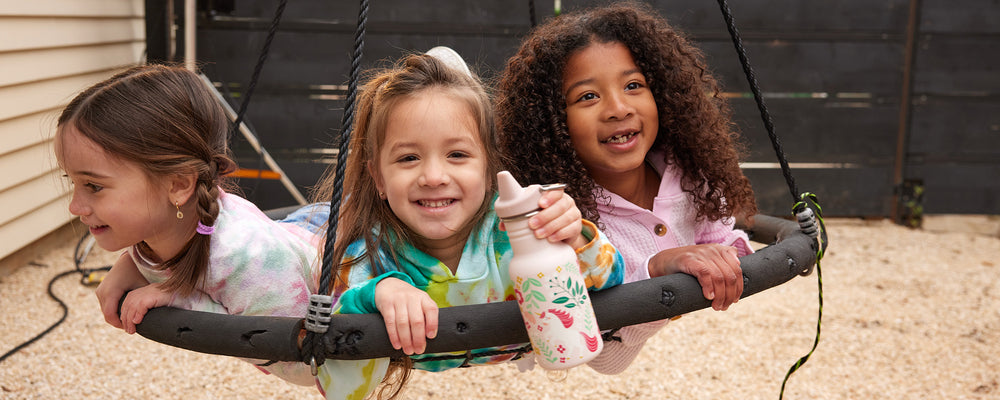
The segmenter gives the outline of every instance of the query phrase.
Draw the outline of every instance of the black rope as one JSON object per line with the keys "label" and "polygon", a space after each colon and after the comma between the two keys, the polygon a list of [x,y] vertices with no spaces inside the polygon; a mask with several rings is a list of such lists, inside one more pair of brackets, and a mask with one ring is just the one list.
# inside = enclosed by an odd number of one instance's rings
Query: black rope
{"label": "black rope", "polygon": [[367,19],[368,1],[362,0],[359,15],[352,56],[348,90],[342,122],[334,182],[334,187],[331,200],[331,211],[329,216],[320,285],[320,293],[328,294],[332,277],[333,253],[343,188],[343,177],[349,151],[349,141],[353,123],[356,96],[364,45],[365,27]]}
{"label": "black rope", "polygon": [[[350,134],[352,130],[354,109],[364,45],[365,29],[367,20],[368,6],[368,0],[361,0],[353,50],[352,55],[347,97],[342,122],[334,180],[334,188],[331,197],[331,205],[327,228],[320,278],[319,294],[330,294],[330,287],[333,276],[333,257],[337,226],[343,190],[343,178],[348,156]],[[308,331],[303,341],[303,362],[321,366],[325,358],[325,348],[319,343],[319,336],[316,332]]]}
{"label": "black rope", "polygon": [[805,364],[816,349],[820,339],[823,304],[822,275],[820,263],[827,245],[825,229],[822,218],[822,210],[816,202],[815,196],[810,193],[800,193],[793,178],[786,158],[774,129],[773,123],[766,107],[740,37],[730,10],[725,0],[718,0],[722,13],[736,49],[742,67],[749,83],[762,119],[779,162],[791,195],[793,204],[792,213],[797,214],[808,209],[814,210],[815,216],[818,220],[820,230],[817,236],[817,245],[816,266],[818,285],[818,301],[819,305],[814,342],[809,352],[798,360],[787,372],[782,382],[779,394],[779,400],[783,399],[786,385],[791,375]]}
{"label": "black rope", "polygon": [[800,201],[800,194],[790,170],[789,165],[778,138],[774,131],[774,126],[771,118],[763,99],[757,81],[749,63],[747,55],[730,10],[726,0],[718,0],[725,21],[738,55],[741,65],[746,76],[764,124],[780,165],[783,174],[791,194],[793,204]]}
{"label": "black rope", "polygon": [[[240,106],[233,124],[230,136],[235,136],[244,118],[264,64],[268,58],[270,46],[277,31],[287,0],[281,0],[273,18],[260,54],[241,102]],[[257,170],[258,174],[251,194],[256,197],[261,180],[264,164],[264,157],[262,151],[258,151],[258,161]],[[258,144],[261,139],[258,137]]]}
{"label": "black rope", "polygon": [[254,90],[257,83],[264,64],[268,58],[270,46],[279,25],[287,0],[281,0],[276,11],[271,24],[269,28],[267,36],[249,82],[236,117],[233,123],[232,136],[237,132],[248,108],[249,103]]}
{"label": "black rope", "polygon": [[529,0],[528,2],[529,6],[530,22],[532,28],[533,28],[537,25],[536,14],[536,10],[534,0]]}

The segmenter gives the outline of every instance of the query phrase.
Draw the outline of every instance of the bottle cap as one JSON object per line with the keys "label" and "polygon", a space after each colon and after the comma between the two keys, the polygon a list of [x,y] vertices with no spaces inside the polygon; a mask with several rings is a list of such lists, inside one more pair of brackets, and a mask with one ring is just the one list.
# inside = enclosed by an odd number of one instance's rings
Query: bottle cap
{"label": "bottle cap", "polygon": [[536,184],[525,187],[521,187],[511,174],[507,171],[502,171],[497,174],[498,186],[498,198],[495,203],[495,210],[499,218],[510,218],[523,215],[538,209],[538,203],[542,193],[540,186]]}

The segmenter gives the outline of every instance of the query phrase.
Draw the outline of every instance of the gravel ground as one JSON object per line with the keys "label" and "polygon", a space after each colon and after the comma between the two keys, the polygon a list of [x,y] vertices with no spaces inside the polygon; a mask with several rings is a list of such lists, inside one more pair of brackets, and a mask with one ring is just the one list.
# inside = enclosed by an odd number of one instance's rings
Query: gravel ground
{"label": "gravel ground", "polygon": [[[824,301],[822,334],[818,348],[805,365],[790,377],[784,394],[787,399],[1000,399],[1000,292],[998,288],[1000,239],[994,235],[912,230],[884,221],[837,219],[827,222],[832,245],[822,263]],[[814,341],[817,312],[817,273],[742,300],[725,312],[703,310],[685,315],[651,339],[638,359],[622,375],[602,376],[582,366],[560,376],[539,369],[519,374],[513,365],[461,369],[434,374],[416,372],[403,397],[410,399],[777,399],[788,367],[808,352]],[[149,399],[226,399],[320,398],[314,388],[292,386],[232,358],[196,353],[155,343],[138,336],[130,336],[103,323],[92,288],[81,284],[76,273],[57,280],[52,290],[69,305],[69,318],[44,338],[0,363],[0,399]],[[61,310],[46,294],[47,283],[57,274],[73,269],[72,254],[74,243],[68,243],[0,280],[0,351],[5,352],[42,331],[60,318]],[[110,261],[113,255],[92,253],[84,267],[94,267]]]}

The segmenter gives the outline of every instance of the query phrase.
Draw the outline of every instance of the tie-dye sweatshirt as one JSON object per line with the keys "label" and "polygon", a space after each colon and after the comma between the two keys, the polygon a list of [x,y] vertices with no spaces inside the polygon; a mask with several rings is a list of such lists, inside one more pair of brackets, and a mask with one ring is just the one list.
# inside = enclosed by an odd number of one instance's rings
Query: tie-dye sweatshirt
{"label": "tie-dye sweatshirt", "polygon": [[[427,292],[439,307],[443,307],[515,300],[515,290],[508,273],[512,252],[506,233],[499,229],[499,221],[492,209],[477,230],[471,233],[464,247],[460,262],[455,273],[440,261],[407,243],[395,243],[397,258],[394,263],[385,249],[380,249],[378,254],[387,272],[376,276],[367,258],[361,257],[365,252],[364,240],[357,240],[349,246],[344,261],[362,258],[353,265],[348,276],[349,288],[340,295],[334,310],[339,313],[377,313],[374,300],[375,286],[382,279],[389,277],[399,278]],[[318,377],[327,399],[362,399],[376,388],[383,378],[389,363],[389,358],[355,361],[327,360],[320,369]],[[589,221],[584,221],[584,234],[591,242],[576,250],[582,273],[590,290],[600,290],[620,284],[623,278],[624,262],[621,256],[600,231]],[[444,354],[425,354],[412,357],[415,368],[431,371],[440,371],[461,366],[467,359],[427,360]],[[516,353],[477,357],[477,353],[520,348],[523,344],[473,350],[469,365],[492,364],[508,361],[515,357]],[[465,352],[456,352],[449,355],[461,355]]]}
{"label": "tie-dye sweatshirt", "polygon": [[[318,280],[318,268],[312,268],[318,257],[317,237],[300,226],[272,221],[253,204],[239,196],[222,192],[219,199],[220,210],[214,226],[215,230],[210,239],[210,258],[208,267],[199,286],[188,296],[174,298],[169,305],[181,309],[236,315],[302,317],[306,315],[310,293],[315,293]],[[298,385],[314,385],[316,381],[305,364],[298,362],[282,362],[257,367]],[[164,282],[170,274],[169,270],[160,270],[133,245],[128,251],[141,274],[151,283]],[[245,360],[256,365],[267,360]]]}

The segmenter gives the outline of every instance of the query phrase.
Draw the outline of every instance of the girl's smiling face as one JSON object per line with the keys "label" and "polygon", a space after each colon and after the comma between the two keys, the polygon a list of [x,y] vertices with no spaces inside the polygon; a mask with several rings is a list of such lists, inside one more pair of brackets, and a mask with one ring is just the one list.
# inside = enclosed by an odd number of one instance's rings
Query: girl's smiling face
{"label": "girl's smiling face", "polygon": [[[483,145],[480,141],[476,119],[471,115],[467,104],[446,90],[432,88],[421,91],[396,103],[389,115],[381,147],[377,155],[377,164],[371,171],[379,191],[388,202],[394,214],[419,237],[425,251],[429,248],[443,248],[456,249],[460,253],[486,195],[486,161]],[[437,254],[431,254],[440,259],[447,258]]]}
{"label": "girl's smiling face", "polygon": [[658,109],[642,72],[636,64],[630,51],[620,42],[603,43],[594,42],[570,56],[563,72],[563,90],[566,100],[567,125],[572,144],[582,162],[596,183],[613,182],[625,173],[641,173],[646,155],[655,141],[658,130]]}
{"label": "girl's smiling face", "polygon": [[158,248],[157,239],[168,237],[168,233],[179,224],[174,206],[170,202],[165,185],[157,184],[149,179],[145,172],[136,164],[113,157],[97,144],[83,135],[73,125],[63,126],[55,142],[55,151],[60,165],[72,183],[72,198],[69,205],[70,213],[80,217],[81,222],[88,226],[99,246],[108,251],[115,251],[145,241],[154,249]]}

